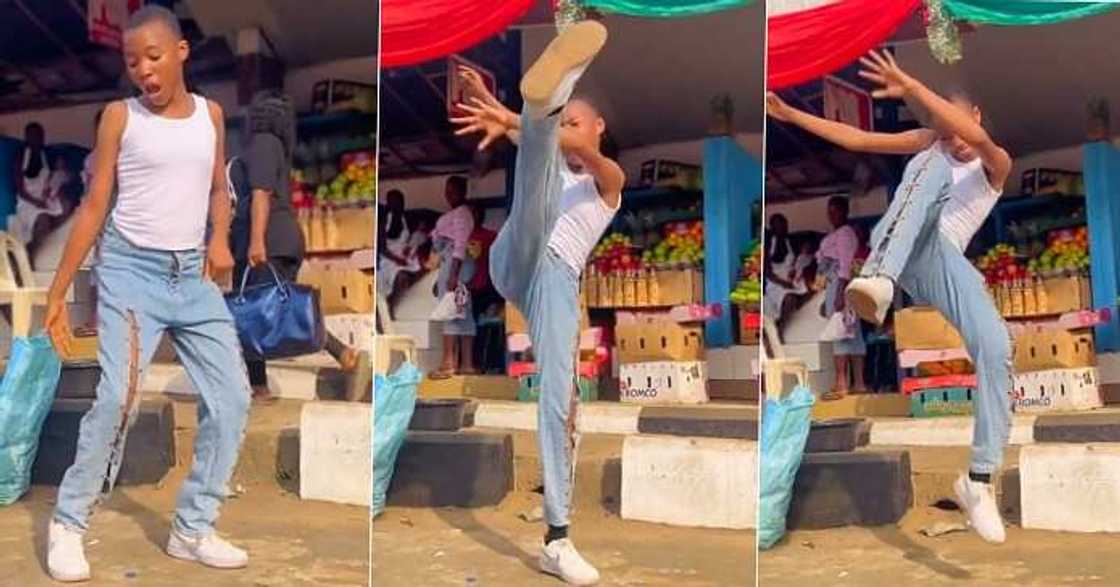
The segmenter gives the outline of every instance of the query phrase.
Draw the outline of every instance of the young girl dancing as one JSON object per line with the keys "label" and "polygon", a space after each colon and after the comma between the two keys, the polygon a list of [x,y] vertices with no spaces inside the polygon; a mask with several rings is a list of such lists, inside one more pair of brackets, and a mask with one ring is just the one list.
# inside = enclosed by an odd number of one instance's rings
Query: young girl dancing
{"label": "young girl dancing", "polygon": [[913,155],[885,215],[872,232],[870,257],[845,291],[848,301],[864,321],[881,324],[899,286],[918,301],[937,308],[961,333],[977,371],[978,388],[970,469],[953,486],[972,527],[987,541],[1001,544],[1006,537],[991,485],[991,476],[999,470],[1009,434],[1012,348],[1009,333],[979,273],[964,256],[964,251],[1000,196],[1013,162],[1005,150],[995,143],[981,125],[981,110],[962,93],[943,98],[903,71],[889,53],[873,53],[861,60],[866,69],[860,75],[881,87],[872,96],[907,100],[928,111],[933,127],[892,134],[867,132],[796,110],[771,93],[767,97],[768,115],[780,121],[791,123],[851,151]]}
{"label": "young girl dancing", "polygon": [[572,25],[551,42],[520,83],[525,109],[519,116],[501,105],[485,88],[475,72],[465,68],[461,74],[473,99],[462,106],[466,114],[452,121],[463,126],[458,134],[483,133],[480,150],[504,135],[518,144],[513,201],[509,216],[490,251],[491,280],[499,293],[526,316],[541,379],[539,410],[539,437],[543,473],[545,517],[549,527],[540,557],[541,571],[555,575],[576,586],[597,583],[600,574],[579,555],[568,536],[569,513],[578,443],[576,373],[580,317],[579,278],[591,250],[618,211],[625,178],[619,166],[601,153],[600,146],[607,125],[590,101],[570,98],[576,81],[606,41],[606,29],[597,22],[587,21]]}

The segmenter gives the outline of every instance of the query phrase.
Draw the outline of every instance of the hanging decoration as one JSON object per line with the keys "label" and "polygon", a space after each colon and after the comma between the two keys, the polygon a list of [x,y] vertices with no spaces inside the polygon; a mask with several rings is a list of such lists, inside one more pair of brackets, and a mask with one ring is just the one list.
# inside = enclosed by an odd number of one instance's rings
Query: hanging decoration
{"label": "hanging decoration", "polygon": [[606,12],[624,14],[632,16],[670,18],[684,17],[744,7],[754,2],[754,0],[582,0],[586,6],[600,9]]}
{"label": "hanging decoration", "polygon": [[1066,1],[952,0],[940,0],[954,20],[999,25],[1040,25],[1057,23],[1099,14],[1116,8],[1120,5],[1113,1],[1100,1],[1088,2]]}
{"label": "hanging decoration", "polygon": [[767,86],[771,89],[779,89],[803,83],[837,70],[861,57],[890,37],[921,4],[921,0],[839,0],[812,9],[775,15],[768,19],[768,57]]}
{"label": "hanging decoration", "polygon": [[558,31],[562,31],[568,26],[577,22],[587,19],[587,12],[583,5],[577,0],[554,0],[554,17]]}
{"label": "hanging decoration", "polygon": [[943,0],[926,0],[925,18],[928,43],[931,51],[936,60],[943,64],[949,64],[957,62],[962,58],[963,54],[959,31],[956,23],[944,8]]}
{"label": "hanging decoration", "polygon": [[381,0],[381,68],[408,66],[443,57],[466,49],[502,32],[525,15],[534,4],[534,0],[504,0],[500,3],[481,0]]}

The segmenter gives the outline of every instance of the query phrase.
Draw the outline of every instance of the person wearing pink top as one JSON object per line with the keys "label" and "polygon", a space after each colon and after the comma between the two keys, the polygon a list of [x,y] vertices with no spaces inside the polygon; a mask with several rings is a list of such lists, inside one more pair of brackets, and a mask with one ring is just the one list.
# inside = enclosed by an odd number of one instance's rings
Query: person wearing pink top
{"label": "person wearing pink top", "polygon": [[826,298],[821,315],[830,319],[835,313],[842,313],[844,321],[851,326],[855,333],[854,337],[832,341],[836,377],[833,389],[821,398],[825,399],[840,399],[850,392],[849,378],[855,382],[850,391],[857,393],[867,392],[863,374],[866,345],[861,332],[858,318],[846,305],[843,293],[853,275],[853,262],[860,247],[860,240],[855,230],[849,223],[849,204],[846,198],[838,196],[828,200],[828,219],[834,230],[823,239],[817,254],[819,273],[826,278]]}
{"label": "person wearing pink top", "polygon": [[[475,263],[467,254],[468,243],[474,230],[474,216],[466,202],[467,190],[467,178],[460,176],[452,176],[446,181],[445,196],[450,209],[439,218],[431,235],[434,248],[439,252],[441,262],[435,290],[436,299],[442,298],[446,292],[453,291],[461,284],[468,284],[475,274]],[[470,302],[468,301],[465,318],[443,322],[443,356],[440,368],[429,375],[433,379],[446,379],[458,372],[465,374],[473,374],[477,372],[473,364],[472,350],[476,327]],[[463,369],[458,370],[461,360]]]}

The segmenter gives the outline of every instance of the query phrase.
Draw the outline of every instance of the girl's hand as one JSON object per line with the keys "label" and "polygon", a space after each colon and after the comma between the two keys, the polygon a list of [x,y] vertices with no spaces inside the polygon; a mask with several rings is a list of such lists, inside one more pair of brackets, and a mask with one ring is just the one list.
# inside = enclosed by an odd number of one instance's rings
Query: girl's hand
{"label": "girl's hand", "polygon": [[207,257],[204,267],[204,277],[210,278],[216,283],[224,283],[234,267],[234,260],[227,244],[219,242],[212,242],[208,248]]}
{"label": "girl's hand", "polygon": [[465,89],[464,96],[469,99],[474,98],[478,98],[484,103],[496,106],[500,106],[500,104],[486,86],[478,72],[472,68],[463,66],[459,68],[459,76],[464,85]]}
{"label": "girl's hand", "polygon": [[479,144],[478,149],[483,150],[496,140],[504,136],[513,125],[510,119],[511,113],[499,104],[490,104],[476,97],[471,99],[472,104],[461,103],[457,106],[468,114],[464,116],[449,119],[452,123],[463,126],[455,132],[456,136],[462,136],[477,133],[482,133],[483,137]]}
{"label": "girl's hand", "polygon": [[48,299],[45,322],[46,329],[56,352],[63,358],[71,357],[73,340],[65,298],[57,298],[52,296]]}
{"label": "girl's hand", "polygon": [[774,92],[767,92],[766,97],[766,111],[767,115],[782,122],[790,122],[792,112],[792,108]]}
{"label": "girl's hand", "polygon": [[891,98],[900,99],[908,95],[915,82],[915,80],[903,71],[889,52],[872,51],[868,56],[860,59],[861,64],[866,68],[858,72],[860,76],[883,87],[872,92],[872,96],[877,99]]}

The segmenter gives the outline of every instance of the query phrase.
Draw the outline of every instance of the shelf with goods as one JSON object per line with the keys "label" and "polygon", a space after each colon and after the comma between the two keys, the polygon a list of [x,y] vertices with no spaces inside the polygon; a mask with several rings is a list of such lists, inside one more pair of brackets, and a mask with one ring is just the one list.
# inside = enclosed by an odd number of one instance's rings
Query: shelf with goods
{"label": "shelf with goods", "polygon": [[374,252],[376,233],[375,221],[376,187],[376,115],[371,112],[334,111],[300,117],[297,124],[299,141],[294,153],[291,180],[292,200],[306,245],[307,261],[300,272],[300,281],[319,288],[324,314],[370,314],[373,310],[373,270],[376,262]]}
{"label": "shelf with goods", "polygon": [[[995,244],[975,261],[1013,338],[1014,400],[1017,411],[1046,411],[1094,408],[1100,405],[1095,369],[1096,359],[1091,329],[1112,320],[1112,308],[1094,309],[1089,276],[1090,260],[1088,227],[1066,228],[1051,222],[1040,245],[1025,250],[1007,242]],[[903,391],[912,397],[912,415],[922,417],[968,413],[975,382],[970,358],[958,333],[934,310],[909,309],[896,315],[895,333],[900,369],[917,371],[903,380]],[[1061,390],[1057,396],[1047,394],[1048,387]]]}
{"label": "shelf with goods", "polygon": [[739,280],[730,295],[730,299],[737,309],[738,314],[736,322],[738,326],[738,345],[757,346],[760,338],[762,297],[763,293],[761,280],[762,246],[760,241],[754,241],[749,248],[749,253],[743,257],[740,269]]}

